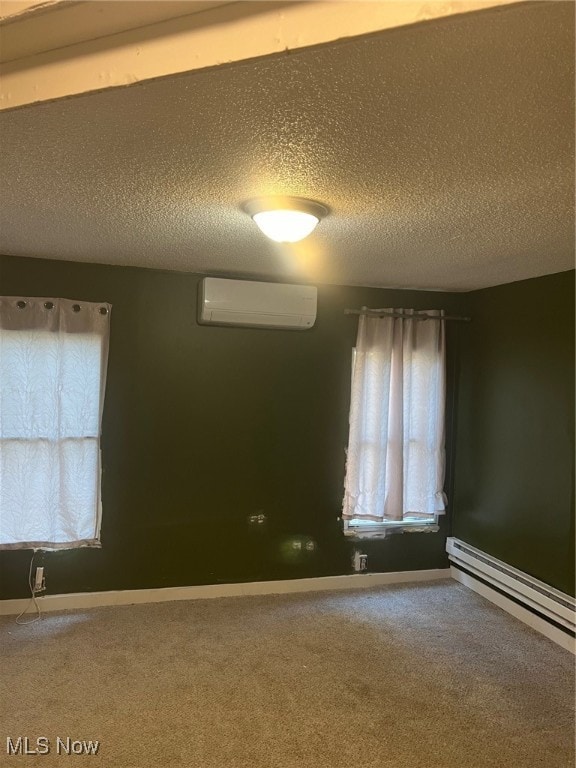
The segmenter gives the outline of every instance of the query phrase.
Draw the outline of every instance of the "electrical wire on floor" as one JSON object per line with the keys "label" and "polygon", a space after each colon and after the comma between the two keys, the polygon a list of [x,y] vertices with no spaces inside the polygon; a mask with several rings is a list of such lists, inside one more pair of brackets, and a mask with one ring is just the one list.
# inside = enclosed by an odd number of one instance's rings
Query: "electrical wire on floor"
{"label": "electrical wire on floor", "polygon": [[[32,582],[32,568],[35,555],[38,550],[33,550],[30,564],[28,580],[31,596],[31,597],[25,609],[16,618],[15,623],[21,625],[27,625],[36,622],[42,618],[41,611],[38,601],[37,601],[33,583]],[[33,602],[37,613],[35,617],[25,621],[19,621],[25,615],[29,609]]]}

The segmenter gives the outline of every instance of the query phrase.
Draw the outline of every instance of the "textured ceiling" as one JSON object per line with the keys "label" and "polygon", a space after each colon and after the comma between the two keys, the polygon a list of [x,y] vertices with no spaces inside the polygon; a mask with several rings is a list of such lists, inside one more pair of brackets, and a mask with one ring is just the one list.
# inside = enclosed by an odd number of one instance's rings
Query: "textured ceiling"
{"label": "textured ceiling", "polygon": [[[390,31],[368,37],[1,113],[0,253],[212,273],[361,285],[468,290],[571,269],[574,264],[573,193],[574,5],[563,1],[510,6]],[[249,197],[276,193],[312,197],[332,209],[310,238],[295,246],[279,246],[266,239],[238,206]]]}

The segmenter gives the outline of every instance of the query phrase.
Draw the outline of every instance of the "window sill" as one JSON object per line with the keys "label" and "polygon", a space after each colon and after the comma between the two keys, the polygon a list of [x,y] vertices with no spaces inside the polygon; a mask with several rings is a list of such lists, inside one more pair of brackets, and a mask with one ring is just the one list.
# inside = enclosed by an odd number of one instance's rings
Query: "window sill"
{"label": "window sill", "polygon": [[393,534],[402,533],[434,533],[439,531],[439,527],[437,519],[429,522],[417,521],[388,522],[382,523],[352,523],[348,521],[344,521],[343,531],[345,536],[349,538],[360,539],[381,539]]}

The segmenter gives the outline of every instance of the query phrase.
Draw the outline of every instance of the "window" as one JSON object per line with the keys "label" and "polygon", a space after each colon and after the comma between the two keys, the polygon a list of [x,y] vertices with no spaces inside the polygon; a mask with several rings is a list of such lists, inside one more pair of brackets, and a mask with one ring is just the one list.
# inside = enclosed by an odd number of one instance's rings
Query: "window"
{"label": "window", "polygon": [[446,499],[443,491],[445,460],[444,446],[445,362],[444,322],[440,311],[429,311],[430,320],[419,319],[413,310],[378,310],[379,315],[361,314],[353,363],[349,442],[348,446],[343,511],[346,533],[355,535],[385,533],[398,529],[430,527],[437,523],[437,516],[444,512]]}
{"label": "window", "polygon": [[107,358],[110,305],[83,303],[60,299],[22,299],[9,297],[0,299],[0,548],[68,548],[82,546],[98,546],[101,514],[100,495],[100,426]]}

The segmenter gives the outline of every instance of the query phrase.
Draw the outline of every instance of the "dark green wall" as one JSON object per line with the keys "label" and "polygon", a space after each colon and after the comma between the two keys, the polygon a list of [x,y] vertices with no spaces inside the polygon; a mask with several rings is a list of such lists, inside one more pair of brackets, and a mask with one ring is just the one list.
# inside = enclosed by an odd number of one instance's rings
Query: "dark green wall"
{"label": "dark green wall", "polygon": [[454,535],[470,544],[574,596],[574,271],[468,293],[473,322],[462,331],[457,443],[455,470],[456,481]]}
{"label": "dark green wall", "polygon": [[[196,321],[198,275],[0,256],[0,294],[56,297],[112,302],[110,359],[103,425],[103,503],[102,548],[42,554],[49,593],[171,586],[350,573],[352,544],[343,537],[338,519],[341,507],[349,398],[351,350],[356,336],[357,319],[343,314],[344,308],[364,305],[439,308],[459,313],[465,297],[452,294],[320,286],[317,324],[305,332],[199,326]],[[372,571],[388,571],[446,567],[445,538],[448,522],[444,519],[441,533],[399,535],[362,545]],[[0,551],[0,597],[25,596],[30,551]],[[284,536],[311,536],[319,548],[301,562],[287,562],[280,552]],[[458,329],[454,323],[449,328],[450,377],[453,381]],[[268,517],[264,528],[248,526],[247,517],[261,511]],[[450,495],[452,478],[449,473],[446,486]],[[449,432],[448,455],[452,455]]]}

